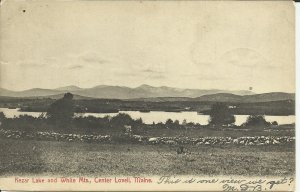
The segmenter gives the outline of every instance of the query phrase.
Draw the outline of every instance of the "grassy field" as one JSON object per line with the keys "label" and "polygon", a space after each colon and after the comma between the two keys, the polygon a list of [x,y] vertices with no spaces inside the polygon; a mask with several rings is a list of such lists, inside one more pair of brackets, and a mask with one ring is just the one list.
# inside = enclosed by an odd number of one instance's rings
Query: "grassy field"
{"label": "grassy field", "polygon": [[177,154],[174,146],[161,145],[101,144],[59,142],[50,141],[17,140],[7,139],[0,139],[0,173],[2,176],[31,175],[60,175],[64,176],[83,175],[91,176],[118,175],[128,175],[132,176],[145,175],[218,175],[235,175],[256,176],[293,175],[295,172],[295,159],[294,146],[232,146],[185,146],[192,154]]}

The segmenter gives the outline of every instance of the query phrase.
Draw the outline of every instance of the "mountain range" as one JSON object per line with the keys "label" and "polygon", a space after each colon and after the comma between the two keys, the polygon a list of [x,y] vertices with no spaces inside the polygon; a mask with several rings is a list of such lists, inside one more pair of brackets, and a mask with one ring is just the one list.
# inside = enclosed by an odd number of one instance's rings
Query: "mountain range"
{"label": "mountain range", "polygon": [[133,88],[122,86],[117,86],[101,85],[90,88],[82,88],[75,86],[71,86],[61,87],[54,89],[49,89],[35,88],[27,90],[21,91],[12,91],[4,88],[0,88],[0,96],[19,97],[32,97],[47,96],[61,94],[66,92],[70,92],[77,95],[88,97],[98,98],[121,99],[135,99],[140,98],[163,97],[188,97],[192,98],[199,97],[203,95],[221,93],[229,93],[239,95],[250,95],[254,92],[241,90],[232,91],[213,89],[206,90],[200,89],[183,89],[164,86],[158,87],[149,86],[145,84],[135,88]]}
{"label": "mountain range", "polygon": [[150,101],[154,102],[165,101],[208,101],[231,102],[264,102],[282,100],[295,100],[295,94],[293,93],[274,92],[272,93],[256,94],[250,91],[244,90],[239,90],[233,91],[213,89],[185,89],[163,86],[159,87],[155,87],[147,85],[143,85],[133,88],[122,86],[117,86],[101,85],[90,88],[81,88],[73,85],[71,86],[61,87],[54,89],[45,89],[37,88],[21,91],[13,91],[6,89],[0,88],[0,96],[13,97],[47,97],[55,99],[61,97],[63,93],[69,92],[73,93],[77,99],[90,99],[94,98],[109,99],[120,99],[138,101]]}

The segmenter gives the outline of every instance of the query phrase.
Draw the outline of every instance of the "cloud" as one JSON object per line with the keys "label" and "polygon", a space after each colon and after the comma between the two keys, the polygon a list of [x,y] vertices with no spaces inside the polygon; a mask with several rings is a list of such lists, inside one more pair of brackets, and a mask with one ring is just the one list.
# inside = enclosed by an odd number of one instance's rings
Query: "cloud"
{"label": "cloud", "polygon": [[82,69],[84,67],[81,65],[72,65],[74,66],[69,66],[69,69],[73,69],[71,70],[78,69]]}
{"label": "cloud", "polygon": [[10,64],[9,63],[5,61],[0,61],[0,65],[6,66]]}
{"label": "cloud", "polygon": [[101,56],[97,53],[88,51],[78,54],[72,54],[67,56],[68,59],[76,61],[83,62],[87,64],[98,64],[102,65],[105,64],[110,63],[110,60],[105,58],[104,56]]}
{"label": "cloud", "polygon": [[230,78],[226,76],[219,76],[211,74],[182,74],[181,76],[184,78],[189,78],[201,80],[208,81],[221,80],[225,80]]}
{"label": "cloud", "polygon": [[160,74],[164,72],[160,71],[151,69],[145,69],[140,71],[143,73],[155,73]]}
{"label": "cloud", "polygon": [[166,76],[165,76],[161,74],[153,74],[148,77],[150,77],[156,79],[166,79]]}
{"label": "cloud", "polygon": [[272,64],[269,61],[266,57],[257,51],[249,48],[237,48],[225,52],[219,59],[219,63],[228,66],[226,67],[231,67],[231,66],[235,67],[248,69],[257,68],[262,68],[266,69],[271,68],[280,68],[280,66]]}
{"label": "cloud", "polygon": [[43,58],[38,58],[18,60],[2,61],[0,61],[0,65],[4,66],[13,67],[21,67],[31,69],[31,68],[40,67],[44,67],[61,66],[61,64],[62,62],[56,58],[52,57],[47,57]]}
{"label": "cloud", "polygon": [[18,63],[19,65],[31,68],[39,67],[43,67],[43,64],[39,62],[34,61],[31,61],[27,62],[22,62]]}
{"label": "cloud", "polygon": [[214,76],[205,76],[201,75],[196,79],[207,81],[222,80],[226,80],[230,78],[226,77]]}
{"label": "cloud", "polygon": [[155,79],[164,79],[167,77],[162,73],[164,72],[160,72],[149,70],[141,70],[140,72],[136,71],[122,71],[116,72],[116,74],[124,77],[135,77],[143,79],[147,78],[146,79],[150,78]]}
{"label": "cloud", "polygon": [[109,61],[104,59],[99,58],[87,57],[83,57],[82,60],[89,63],[93,63],[102,64],[100,65],[104,64],[109,63]]}
{"label": "cloud", "polygon": [[43,62],[42,62],[35,60],[24,60],[20,61],[16,61],[12,62],[0,61],[0,65],[5,66],[16,66],[16,65],[18,66],[32,68],[37,67],[41,67],[43,66]]}
{"label": "cloud", "polygon": [[164,79],[167,77],[163,74],[166,74],[162,71],[161,71],[153,69],[147,68],[149,69],[146,69],[140,70],[143,79],[144,78],[159,79]]}

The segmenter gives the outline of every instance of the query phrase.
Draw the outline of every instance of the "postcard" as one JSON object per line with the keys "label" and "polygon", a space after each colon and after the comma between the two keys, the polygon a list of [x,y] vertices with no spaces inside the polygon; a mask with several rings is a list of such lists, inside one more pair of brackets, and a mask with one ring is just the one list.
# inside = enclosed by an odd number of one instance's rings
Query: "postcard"
{"label": "postcard", "polygon": [[174,0],[166,1],[46,0],[1,0],[0,17],[0,190],[51,191],[295,191],[295,7],[292,1],[189,1]]}

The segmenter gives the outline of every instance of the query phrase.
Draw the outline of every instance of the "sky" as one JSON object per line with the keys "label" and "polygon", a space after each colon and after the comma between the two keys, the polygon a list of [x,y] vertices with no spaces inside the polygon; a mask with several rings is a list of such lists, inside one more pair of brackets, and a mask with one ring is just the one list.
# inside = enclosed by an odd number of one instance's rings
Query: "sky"
{"label": "sky", "polygon": [[294,4],[289,1],[136,1],[123,1],[69,0],[63,1],[51,0],[8,0],[1,3],[0,16],[0,87],[12,90],[21,90],[33,88],[55,88],[63,86],[74,85],[86,88],[98,85],[114,85],[136,87],[142,84],[148,84],[154,86],[166,86],[182,88],[209,89],[248,90],[251,86],[256,93],[284,91],[289,92],[295,92],[295,43]]}

